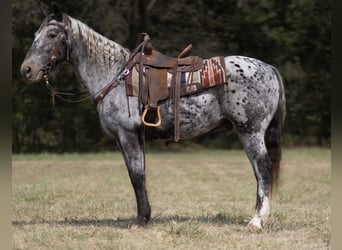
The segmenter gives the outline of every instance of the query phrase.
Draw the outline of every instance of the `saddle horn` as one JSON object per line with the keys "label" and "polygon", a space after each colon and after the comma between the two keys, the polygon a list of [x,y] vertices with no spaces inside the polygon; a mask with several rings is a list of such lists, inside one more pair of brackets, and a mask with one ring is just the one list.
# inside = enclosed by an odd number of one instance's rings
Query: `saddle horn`
{"label": "saddle horn", "polygon": [[141,33],[141,34],[143,37],[143,42],[145,42],[144,49],[144,51],[143,51],[145,55],[151,55],[152,53],[153,48],[150,37],[148,34],[149,33]]}

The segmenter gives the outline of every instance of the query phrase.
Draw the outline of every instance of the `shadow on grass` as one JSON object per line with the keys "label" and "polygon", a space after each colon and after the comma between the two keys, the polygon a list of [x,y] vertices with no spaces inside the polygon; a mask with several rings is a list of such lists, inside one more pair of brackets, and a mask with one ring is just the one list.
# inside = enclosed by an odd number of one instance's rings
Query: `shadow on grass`
{"label": "shadow on grass", "polygon": [[[116,219],[70,219],[66,218],[63,220],[48,220],[40,219],[29,221],[12,221],[12,226],[40,225],[39,224],[59,225],[70,226],[86,226],[105,227],[109,227],[125,229],[129,229],[132,224],[134,223],[135,219],[131,217],[132,218]],[[157,216],[150,219],[149,226],[154,225],[174,223],[193,222],[201,223],[206,224],[229,225],[239,225],[244,226],[247,224],[244,216],[237,216],[231,215],[224,213],[219,213],[216,215],[200,216],[196,217],[182,216],[177,215],[165,216]]]}
{"label": "shadow on grass", "polygon": [[150,223],[151,224],[163,224],[172,223],[177,222],[175,223],[190,222],[196,222],[206,224],[228,225],[247,225],[247,222],[245,220],[247,217],[240,215],[235,215],[227,213],[219,213],[215,215],[206,215],[194,217],[176,215],[166,216],[165,217],[161,216],[157,216],[153,218],[151,218]]}
{"label": "shadow on grass", "polygon": [[15,226],[37,225],[42,224],[58,225],[71,226],[86,226],[107,227],[112,227],[117,228],[128,229],[134,221],[134,219],[133,218],[121,219],[67,219],[63,220],[48,220],[40,219],[42,220],[22,221],[12,221],[12,225]]}

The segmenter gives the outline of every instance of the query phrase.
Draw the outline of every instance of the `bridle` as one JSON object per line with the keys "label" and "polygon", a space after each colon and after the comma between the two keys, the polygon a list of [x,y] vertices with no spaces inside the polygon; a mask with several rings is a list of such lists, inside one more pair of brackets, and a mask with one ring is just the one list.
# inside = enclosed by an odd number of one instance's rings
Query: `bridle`
{"label": "bridle", "polygon": [[46,66],[43,68],[43,72],[45,76],[46,75],[55,67],[57,58],[60,52],[61,49],[65,44],[66,48],[66,61],[69,61],[70,57],[70,48],[69,44],[70,44],[69,27],[67,16],[63,15],[63,20],[62,24],[58,22],[50,22],[47,20],[43,23],[38,31],[39,32],[46,26],[56,26],[62,29],[64,33],[60,37],[58,41],[57,45],[52,51],[50,55],[50,59]]}
{"label": "bridle", "polygon": [[46,66],[42,68],[43,73],[43,77],[45,80],[46,86],[49,91],[52,98],[52,103],[55,104],[55,96],[62,100],[66,102],[73,103],[78,103],[86,100],[92,97],[88,94],[87,96],[79,98],[80,99],[72,100],[65,96],[79,96],[83,95],[87,93],[86,91],[75,94],[76,93],[65,92],[61,92],[54,89],[50,84],[48,78],[48,74],[53,70],[56,65],[56,62],[61,49],[65,46],[66,54],[66,61],[70,61],[70,38],[69,34],[70,26],[67,17],[63,14],[63,23],[55,22],[49,22],[49,20],[45,20],[45,21],[41,26],[38,31],[39,32],[46,26],[56,26],[62,29],[64,33],[60,37],[55,48],[52,51],[50,55],[50,59]]}
{"label": "bridle", "polygon": [[[113,89],[118,86],[121,82],[125,80],[127,76],[130,72],[133,67],[137,62],[134,61],[136,54],[140,51],[142,52],[147,42],[146,40],[142,41],[130,55],[124,66],[119,73],[117,77],[113,79],[107,84],[93,95],[91,95],[86,91],[77,94],[68,92],[61,92],[54,89],[49,82],[48,78],[48,74],[56,65],[57,58],[63,45],[66,46],[66,61],[70,61],[70,37],[69,33],[70,29],[69,21],[63,13],[63,23],[55,22],[50,22],[47,20],[42,24],[38,31],[38,32],[46,26],[57,26],[63,30],[64,34],[60,38],[55,48],[51,51],[50,59],[46,66],[42,69],[43,71],[43,76],[45,80],[46,86],[49,91],[52,98],[52,103],[55,104],[55,96],[62,100],[66,102],[73,103],[78,103],[90,99],[94,99],[94,108],[97,109],[97,107],[104,97]],[[68,98],[65,98],[65,96],[80,96],[82,95],[87,95],[76,100],[72,100]],[[139,63],[142,65],[142,62]]]}
{"label": "bridle", "polygon": [[[78,93],[64,92],[58,91],[49,83],[48,74],[53,70],[56,65],[57,58],[62,48],[66,45],[66,61],[70,61],[70,36],[69,34],[70,30],[70,26],[69,21],[64,13],[62,23],[56,22],[48,22],[52,19],[46,19],[38,30],[39,33],[45,26],[56,26],[62,29],[64,33],[60,37],[55,48],[51,52],[49,61],[46,66],[42,68],[43,73],[43,77],[45,81],[45,84],[51,96],[53,106],[55,103],[55,96],[65,102],[72,103],[79,103],[91,99],[95,100],[96,105],[100,96],[102,98],[105,96],[103,95],[97,95],[105,90],[109,92],[111,88],[112,84],[107,84],[107,86],[95,93],[96,99],[86,91]],[[78,97],[76,96],[80,97],[76,99],[70,99],[71,96]],[[120,83],[117,79],[115,87]]]}

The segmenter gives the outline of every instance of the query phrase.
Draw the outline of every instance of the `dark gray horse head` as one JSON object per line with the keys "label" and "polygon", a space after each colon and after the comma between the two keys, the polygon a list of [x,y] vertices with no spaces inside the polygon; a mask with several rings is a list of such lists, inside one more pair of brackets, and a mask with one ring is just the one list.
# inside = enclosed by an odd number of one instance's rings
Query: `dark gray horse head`
{"label": "dark gray horse head", "polygon": [[59,64],[63,61],[68,60],[69,54],[69,37],[68,32],[69,22],[65,14],[62,13],[58,7],[54,4],[53,9],[53,13],[47,15],[37,32],[35,33],[35,37],[31,47],[26,56],[24,61],[21,66],[20,70],[25,80],[29,82],[38,82]]}

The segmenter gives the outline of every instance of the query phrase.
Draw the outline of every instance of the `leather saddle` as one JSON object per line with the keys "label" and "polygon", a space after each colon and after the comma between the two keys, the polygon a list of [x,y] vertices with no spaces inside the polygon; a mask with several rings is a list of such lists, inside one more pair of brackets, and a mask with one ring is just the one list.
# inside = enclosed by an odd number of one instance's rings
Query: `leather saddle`
{"label": "leather saddle", "polygon": [[[203,59],[196,56],[190,56],[192,47],[191,43],[175,58],[165,55],[153,48],[150,37],[147,33],[142,33],[143,37],[143,41],[131,55],[132,61],[130,68],[135,67],[139,75],[139,101],[145,106],[142,115],[142,121],[144,125],[155,127],[159,126],[161,123],[160,109],[157,103],[170,97],[173,101],[174,106],[175,126],[175,140],[178,141],[179,137],[179,111],[180,89],[181,74],[185,72],[194,72],[200,70],[203,64]],[[168,86],[168,73],[171,74],[171,87]]]}

